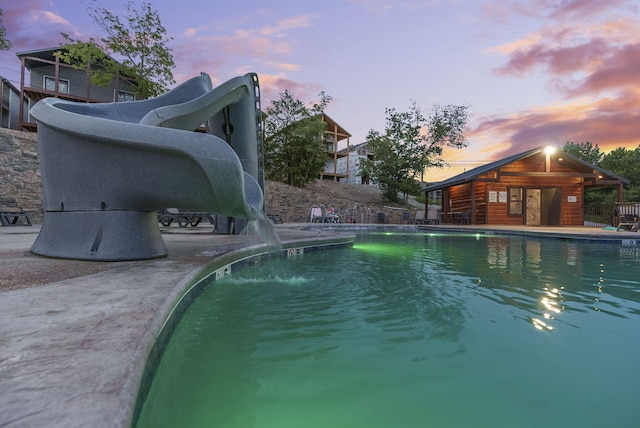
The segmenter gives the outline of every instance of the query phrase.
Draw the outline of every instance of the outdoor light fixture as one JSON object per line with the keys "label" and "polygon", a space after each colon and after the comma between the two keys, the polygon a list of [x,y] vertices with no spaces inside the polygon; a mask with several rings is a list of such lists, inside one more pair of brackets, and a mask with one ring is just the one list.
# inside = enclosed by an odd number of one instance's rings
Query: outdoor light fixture
{"label": "outdoor light fixture", "polygon": [[544,150],[544,152],[546,156],[545,170],[547,173],[551,172],[551,156],[556,150],[554,146],[546,146]]}

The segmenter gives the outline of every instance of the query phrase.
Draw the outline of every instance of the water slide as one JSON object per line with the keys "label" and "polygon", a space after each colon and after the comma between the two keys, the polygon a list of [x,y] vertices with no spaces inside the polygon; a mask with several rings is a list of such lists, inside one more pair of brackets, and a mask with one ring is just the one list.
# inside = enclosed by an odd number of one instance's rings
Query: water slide
{"label": "water slide", "polygon": [[[31,115],[38,121],[38,140],[44,200],[44,216],[41,230],[31,250],[34,254],[71,259],[111,261],[145,259],[165,256],[167,252],[157,221],[157,210],[169,207],[208,212],[227,217],[252,220],[263,215],[263,173],[261,169],[261,118],[258,78],[252,73],[234,78],[213,89],[209,75],[202,73],[161,96],[141,101],[95,104],[80,103],[54,98],[43,99],[32,108]],[[204,124],[208,125],[208,132],[193,132]]]}

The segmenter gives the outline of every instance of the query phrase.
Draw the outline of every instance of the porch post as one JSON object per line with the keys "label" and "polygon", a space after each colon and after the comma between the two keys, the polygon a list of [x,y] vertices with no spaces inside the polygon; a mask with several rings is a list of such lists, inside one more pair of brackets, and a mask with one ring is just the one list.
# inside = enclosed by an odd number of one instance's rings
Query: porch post
{"label": "porch post", "polygon": [[623,191],[624,187],[623,188],[623,183],[620,182],[618,185],[617,200],[619,202],[624,202],[624,195]]}
{"label": "porch post", "polygon": [[28,122],[29,118],[28,113],[26,119],[24,114],[25,110],[25,77],[26,61],[26,57],[21,57],[21,73],[20,92],[19,109],[20,107],[19,122],[19,130],[24,132],[23,126],[25,122]]}
{"label": "porch post", "polygon": [[474,179],[472,180],[471,181],[471,187],[470,192],[471,196],[470,207],[471,212],[470,213],[470,217],[469,221],[471,225],[476,225],[476,180]]}
{"label": "porch post", "polygon": [[[428,214],[429,205],[430,193],[429,191],[425,191],[425,217],[427,212]],[[426,220],[426,217],[425,218]]]}
{"label": "porch post", "polygon": [[442,223],[448,223],[449,217],[448,212],[449,214],[449,188],[448,187],[442,189],[442,219]]}

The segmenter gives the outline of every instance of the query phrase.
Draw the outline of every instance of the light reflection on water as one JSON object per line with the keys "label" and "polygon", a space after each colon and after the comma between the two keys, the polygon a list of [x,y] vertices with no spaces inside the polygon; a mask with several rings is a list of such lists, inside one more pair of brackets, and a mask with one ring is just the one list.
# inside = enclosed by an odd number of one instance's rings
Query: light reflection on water
{"label": "light reflection on water", "polygon": [[354,248],[308,254],[288,261],[276,260],[234,273],[203,293],[183,318],[163,358],[138,426],[305,427],[543,426],[635,426],[640,398],[640,323],[640,251],[635,248],[554,240],[535,240],[516,237],[436,236],[416,234],[360,235]]}

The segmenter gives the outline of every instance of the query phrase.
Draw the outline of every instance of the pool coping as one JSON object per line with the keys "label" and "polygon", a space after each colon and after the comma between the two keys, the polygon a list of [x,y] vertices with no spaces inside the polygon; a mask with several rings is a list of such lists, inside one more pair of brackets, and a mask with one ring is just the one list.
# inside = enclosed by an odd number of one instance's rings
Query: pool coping
{"label": "pool coping", "polygon": [[315,230],[354,231],[375,228],[382,230],[397,230],[442,233],[458,233],[492,235],[519,236],[560,239],[567,240],[588,241],[605,244],[630,245],[640,245],[640,232],[606,230],[599,227],[574,227],[560,226],[556,227],[522,226],[476,225],[420,224],[416,225],[410,224],[381,224],[377,225],[339,224],[324,225],[320,224],[305,225],[307,230]]}

